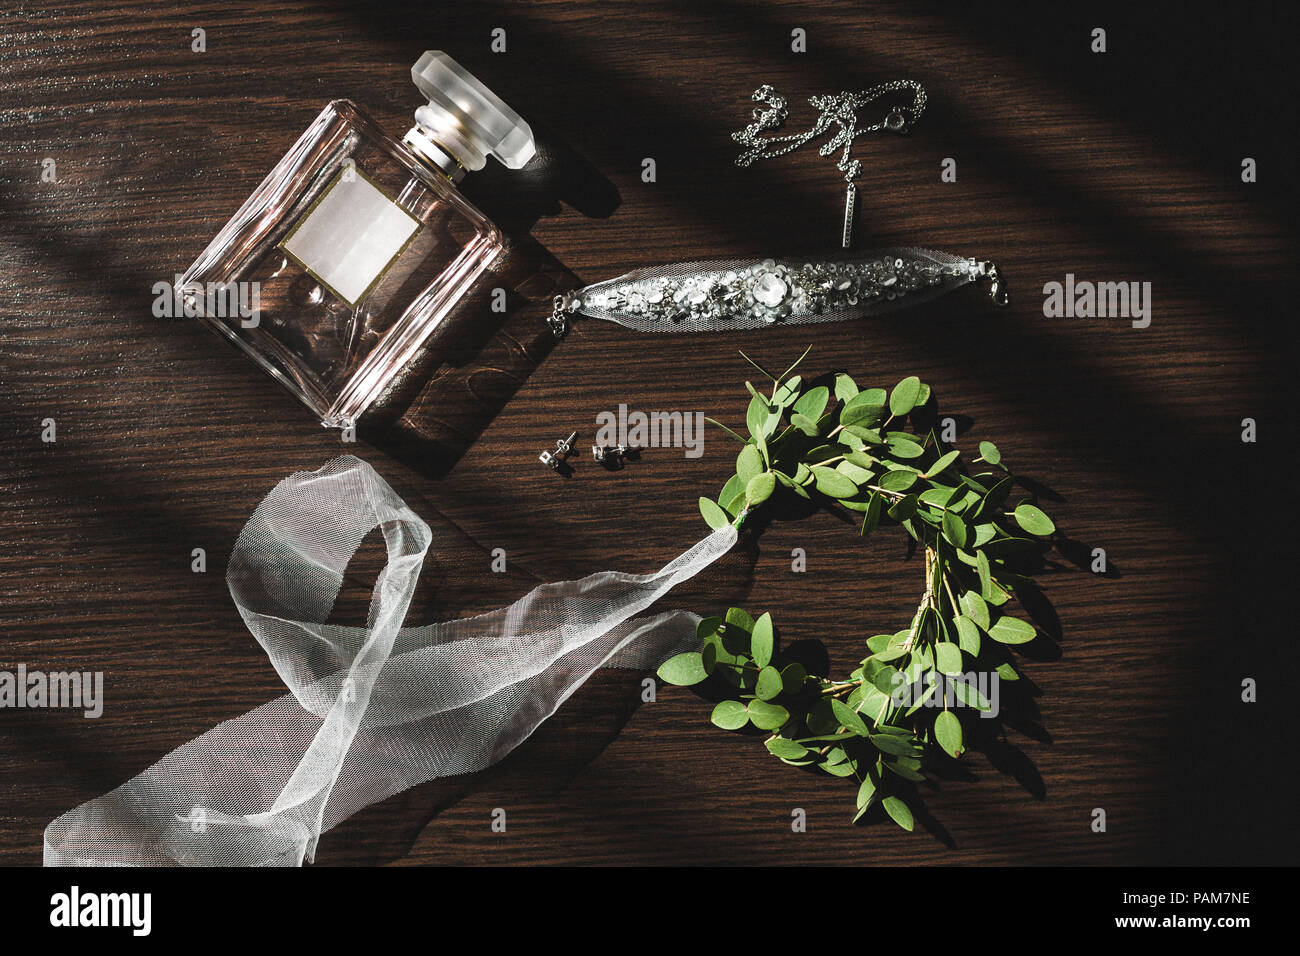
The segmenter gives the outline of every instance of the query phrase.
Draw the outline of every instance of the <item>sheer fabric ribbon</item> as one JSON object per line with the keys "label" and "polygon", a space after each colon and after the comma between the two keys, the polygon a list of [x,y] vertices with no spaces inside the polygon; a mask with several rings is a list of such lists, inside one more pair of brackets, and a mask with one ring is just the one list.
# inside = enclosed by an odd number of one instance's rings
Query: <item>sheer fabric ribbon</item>
{"label": "sheer fabric ribbon", "polygon": [[[648,668],[693,640],[697,616],[681,611],[642,615],[656,600],[724,555],[737,541],[734,527],[717,530],[654,573],[639,575],[602,571],[581,579],[541,585],[507,607],[473,617],[419,627],[402,627],[426,555],[434,544],[429,527],[368,464],[343,455],[314,472],[297,473],[279,483],[252,513],[230,557],[227,580],[238,611],[290,692],[206,732],[119,787],[60,816],[44,832],[45,865],[298,865],[312,860],[321,834],[367,805],[434,778],[478,771],[503,758],[530,735],[599,667]],[[365,628],[326,624],[351,557],[375,527],[384,535],[388,562],[376,581]]]}

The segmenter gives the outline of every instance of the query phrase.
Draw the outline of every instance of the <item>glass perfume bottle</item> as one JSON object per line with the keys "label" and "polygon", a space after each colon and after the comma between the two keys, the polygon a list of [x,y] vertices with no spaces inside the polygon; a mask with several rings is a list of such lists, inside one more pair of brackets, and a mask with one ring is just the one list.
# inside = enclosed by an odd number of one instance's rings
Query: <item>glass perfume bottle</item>
{"label": "glass perfume bottle", "polygon": [[415,111],[415,125],[400,142],[387,136],[349,100],[335,100],[322,112],[176,284],[185,315],[197,315],[244,350],[319,416],[324,425],[338,427],[355,422],[503,249],[500,232],[455,186],[467,171],[482,169],[489,153],[510,169],[520,169],[535,155],[531,128],[510,108],[444,52],[427,50],[412,68],[413,81],[429,102]]}

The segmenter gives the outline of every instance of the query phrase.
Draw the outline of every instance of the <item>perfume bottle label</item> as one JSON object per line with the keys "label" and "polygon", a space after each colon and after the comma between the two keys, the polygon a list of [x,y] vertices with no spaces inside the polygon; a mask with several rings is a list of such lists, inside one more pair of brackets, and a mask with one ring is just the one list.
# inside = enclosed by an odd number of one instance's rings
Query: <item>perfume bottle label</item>
{"label": "perfume bottle label", "polygon": [[420,227],[419,221],[391,199],[352,165],[340,170],[325,191],[280,244],[283,250],[334,295],[352,308],[358,304],[409,244]]}

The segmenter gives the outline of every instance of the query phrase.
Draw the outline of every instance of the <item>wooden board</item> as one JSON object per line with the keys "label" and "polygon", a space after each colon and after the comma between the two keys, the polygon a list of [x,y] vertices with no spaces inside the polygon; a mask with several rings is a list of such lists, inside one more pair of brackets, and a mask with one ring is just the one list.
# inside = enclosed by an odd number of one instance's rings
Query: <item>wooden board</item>
{"label": "wooden board", "polygon": [[[347,451],[367,458],[440,532],[440,550],[426,569],[422,621],[498,607],[538,582],[603,569],[654,570],[705,532],[694,502],[726,478],[735,446],[712,430],[698,459],[665,447],[608,474],[586,457],[600,410],[699,411],[733,424],[744,420],[748,355],[782,368],[812,343],[809,371],[845,370],[876,385],[919,373],[963,426],[962,445],[992,438],[1016,469],[1038,481],[1063,533],[1061,553],[1042,580],[1060,626],[1024,656],[1038,711],[966,761],[969,775],[925,786],[923,824],[909,836],[888,823],[851,827],[853,789],[779,764],[754,741],[710,728],[705,701],[671,688],[642,703],[640,674],[602,673],[506,763],[477,778],[430,784],[368,809],[324,837],[317,863],[1103,864],[1296,862],[1292,473],[1283,463],[1292,439],[1296,257],[1293,164],[1294,14],[1277,5],[1241,8],[1214,24],[1185,13],[1093,8],[1053,14],[940,3],[593,2],[351,4],[241,1],[187,5],[24,2],[0,13],[0,669],[102,670],[107,702],[99,720],[66,711],[0,710],[0,862],[38,864],[43,826],[60,813],[117,785],[200,732],[283,690],[231,605],[222,572],[242,522],[278,479]],[[522,175],[494,167],[465,181],[465,192],[507,230],[519,250],[504,266],[511,310],[504,318],[475,301],[470,331],[409,377],[352,446],[325,430],[257,368],[194,321],[153,318],[151,288],[181,272],[329,99],[350,97],[398,136],[418,102],[407,71],[423,48],[445,48],[533,122],[542,156]],[[734,335],[648,336],[589,321],[552,349],[542,324],[553,288],[682,258],[831,252],[838,243],[843,181],[814,149],[739,170],[729,133],[748,122],[752,89],[769,82],[791,100],[791,129],[812,122],[805,98],[900,77],[923,81],[930,106],[912,135],[862,140],[858,246],[919,245],[1000,262],[1014,298],[1001,312],[973,289],[876,321]],[[788,640],[820,639],[841,671],[862,657],[861,639],[907,621],[921,577],[899,534],[862,544],[825,515],[771,526],[680,599],[703,612],[735,602],[774,613]],[[1151,319],[1045,317],[1043,286],[1065,278],[1150,283]],[[537,454],[575,429],[581,454],[569,480],[543,469]],[[492,549],[505,548],[509,572],[490,573]],[[1259,681],[1258,703],[1241,702],[1243,679]],[[1105,549],[1109,574],[1090,572],[1094,548]],[[1090,52],[1094,27],[1106,29],[1107,53]],[[1258,182],[1242,183],[1244,157],[1258,161]],[[507,832],[490,831],[492,809],[506,809]],[[191,571],[193,548],[206,549],[207,573]],[[791,832],[793,809],[807,811],[807,833]],[[489,50],[495,27],[506,30],[506,53]],[[1107,833],[1090,829],[1095,807],[1107,811]],[[805,549],[807,572],[791,571],[792,549]],[[807,53],[791,52],[794,29],[806,30]],[[1242,442],[1245,418],[1257,422],[1258,441]],[[206,52],[191,51],[193,29],[205,30]]]}

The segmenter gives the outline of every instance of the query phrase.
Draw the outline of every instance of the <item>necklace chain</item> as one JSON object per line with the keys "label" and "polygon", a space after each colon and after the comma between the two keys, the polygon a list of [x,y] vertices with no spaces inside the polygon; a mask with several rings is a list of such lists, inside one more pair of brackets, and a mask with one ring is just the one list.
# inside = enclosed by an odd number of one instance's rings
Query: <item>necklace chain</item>
{"label": "necklace chain", "polygon": [[[861,174],[861,163],[850,155],[853,143],[860,137],[879,132],[906,133],[915,125],[924,111],[927,99],[924,87],[916,81],[896,80],[882,83],[856,94],[846,93],[810,97],[808,103],[821,112],[810,130],[779,136],[763,135],[780,129],[788,117],[787,101],[770,85],[765,83],[753,92],[752,99],[761,105],[752,111],[752,122],[742,130],[732,133],[733,140],[745,148],[735,160],[737,166],[746,167],[761,159],[774,158],[791,153],[810,141],[825,134],[834,125],[839,129],[819,147],[819,155],[827,156],[842,148],[837,165],[847,184],[842,235],[842,247],[849,248],[852,242],[857,189],[854,180]],[[892,108],[881,121],[864,127],[858,127],[858,112],[878,100],[901,91],[911,92],[913,98],[910,105]]]}
{"label": "necklace chain", "polygon": [[[735,161],[738,166],[747,167],[758,160],[779,157],[794,151],[810,141],[825,134],[834,124],[840,128],[819,149],[820,156],[828,156],[839,149],[843,150],[837,166],[850,184],[861,173],[861,163],[849,157],[853,142],[862,136],[883,131],[905,133],[915,125],[925,109],[927,98],[924,87],[916,81],[896,80],[879,84],[861,92],[809,97],[808,103],[820,112],[812,127],[807,131],[779,136],[763,135],[781,128],[789,115],[786,99],[767,83],[754,90],[752,100],[763,105],[752,110],[753,121],[744,129],[732,134],[733,140],[745,148]],[[858,112],[881,98],[904,90],[913,94],[912,104],[894,108],[881,120],[868,126],[858,127]]]}

